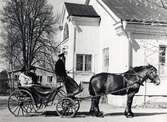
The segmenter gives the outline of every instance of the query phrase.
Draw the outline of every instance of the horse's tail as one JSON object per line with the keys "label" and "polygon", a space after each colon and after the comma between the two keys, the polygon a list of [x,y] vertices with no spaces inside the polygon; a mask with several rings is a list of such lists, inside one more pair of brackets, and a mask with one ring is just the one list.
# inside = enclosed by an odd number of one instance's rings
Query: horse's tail
{"label": "horse's tail", "polygon": [[92,81],[94,77],[91,77],[89,84],[89,93],[91,96],[95,96],[95,92],[93,88],[92,84],[91,80]]}

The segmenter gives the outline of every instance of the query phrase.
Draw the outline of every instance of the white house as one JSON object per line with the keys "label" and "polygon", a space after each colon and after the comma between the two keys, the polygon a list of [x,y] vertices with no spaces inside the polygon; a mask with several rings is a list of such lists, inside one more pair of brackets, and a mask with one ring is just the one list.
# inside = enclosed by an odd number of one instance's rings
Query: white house
{"label": "white house", "polygon": [[69,3],[65,3],[66,12],[65,13],[64,19],[63,44],[62,48],[66,53],[66,69],[70,71],[74,79],[78,82],[89,82],[91,76],[96,73],[103,72],[120,73],[128,70],[132,66],[147,65],[148,63],[154,65],[158,70],[161,77],[162,81],[160,86],[156,87],[150,84],[147,84],[147,89],[143,87],[139,90],[141,95],[146,93],[152,95],[163,95],[167,94],[167,89],[166,91],[167,84],[164,79],[167,75],[166,55],[167,49],[167,9],[163,8],[162,4],[160,4],[156,1],[152,0],[148,1],[142,0],[86,0],[85,4]]}

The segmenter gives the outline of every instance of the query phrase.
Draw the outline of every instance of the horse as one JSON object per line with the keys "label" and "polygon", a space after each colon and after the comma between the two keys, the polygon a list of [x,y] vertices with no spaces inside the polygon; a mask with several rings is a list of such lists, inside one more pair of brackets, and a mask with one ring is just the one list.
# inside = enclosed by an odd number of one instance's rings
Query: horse
{"label": "horse", "polygon": [[148,79],[150,79],[150,82],[155,84],[158,85],[160,84],[160,79],[158,75],[157,69],[153,66],[151,65],[148,65],[144,66],[140,66],[132,68],[129,70],[123,73],[116,74],[112,73],[100,73],[95,75],[91,77],[89,84],[89,93],[92,97],[91,96],[91,101],[90,114],[96,116],[103,116],[103,114],[104,113],[100,112],[99,105],[99,101],[101,96],[109,94],[116,95],[127,95],[127,100],[126,107],[124,113],[125,116],[128,117],[134,117],[134,115],[131,109],[133,99],[136,93],[138,93],[140,86]]}

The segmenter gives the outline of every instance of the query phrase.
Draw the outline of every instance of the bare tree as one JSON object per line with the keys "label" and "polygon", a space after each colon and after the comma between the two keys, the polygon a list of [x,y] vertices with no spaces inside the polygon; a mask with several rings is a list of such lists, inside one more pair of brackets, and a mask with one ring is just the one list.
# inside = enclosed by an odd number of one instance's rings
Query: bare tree
{"label": "bare tree", "polygon": [[52,6],[47,3],[47,0],[7,0],[5,5],[2,11],[2,16],[1,21],[3,22],[5,29],[5,33],[3,34],[6,40],[6,42],[4,46],[5,56],[9,59],[11,63],[16,63],[29,69],[31,65],[38,64],[38,65],[42,64],[44,65],[45,64],[49,65],[53,70],[53,55],[52,55],[56,50],[54,47],[53,35],[56,30],[57,32],[57,28],[56,24],[59,20],[58,16],[54,17],[52,12],[53,10]]}

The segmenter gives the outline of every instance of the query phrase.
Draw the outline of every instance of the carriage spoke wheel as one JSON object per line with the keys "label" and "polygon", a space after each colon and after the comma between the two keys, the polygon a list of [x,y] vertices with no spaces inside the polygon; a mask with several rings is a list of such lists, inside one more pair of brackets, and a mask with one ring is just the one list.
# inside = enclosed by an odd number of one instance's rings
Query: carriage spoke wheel
{"label": "carriage spoke wheel", "polygon": [[52,103],[53,106],[56,106],[58,102],[59,101],[67,96],[66,95],[66,94],[64,90],[60,89],[61,90],[58,90],[56,94]]}
{"label": "carriage spoke wheel", "polygon": [[79,100],[75,100],[75,108],[77,113],[80,107],[80,101]]}
{"label": "carriage spoke wheel", "polygon": [[32,96],[28,91],[24,90],[16,90],[9,96],[8,101],[8,108],[11,113],[16,116],[25,116],[30,114],[31,113],[35,112],[36,110],[33,97]]}
{"label": "carriage spoke wheel", "polygon": [[75,103],[76,105],[75,101],[70,98],[64,98],[62,99],[57,103],[56,108],[57,114],[62,117],[73,117],[74,116],[76,112],[76,108]]}

